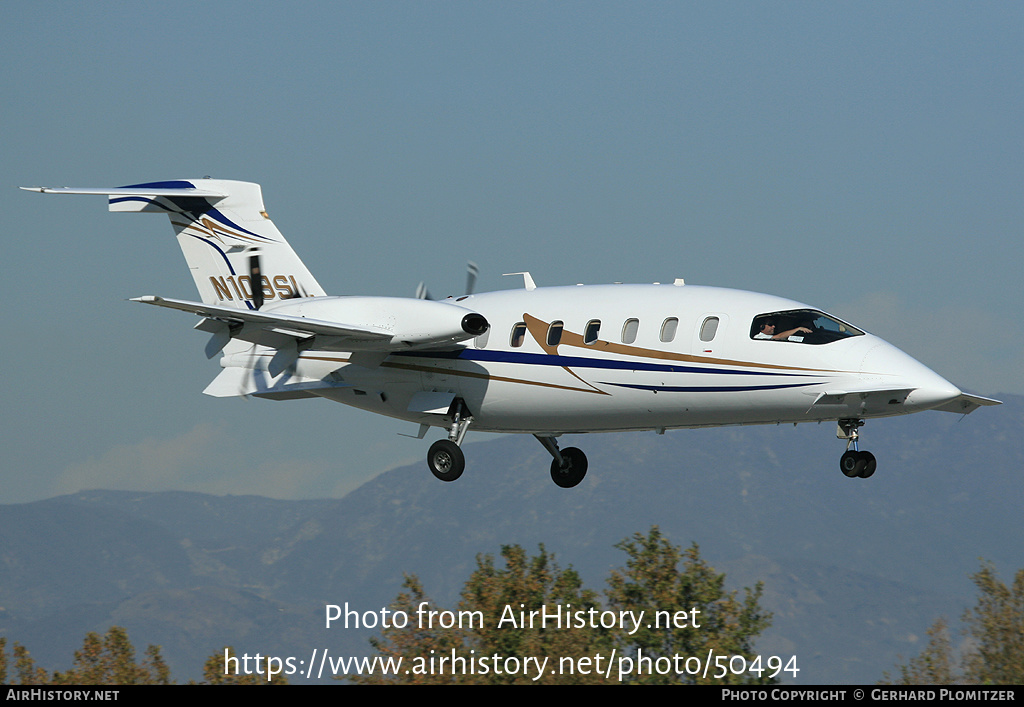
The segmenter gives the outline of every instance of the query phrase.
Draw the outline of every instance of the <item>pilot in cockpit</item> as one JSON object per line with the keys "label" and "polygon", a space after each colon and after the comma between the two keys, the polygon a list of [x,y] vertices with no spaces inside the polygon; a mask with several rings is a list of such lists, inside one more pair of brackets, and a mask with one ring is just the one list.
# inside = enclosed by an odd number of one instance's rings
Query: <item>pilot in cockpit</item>
{"label": "pilot in cockpit", "polygon": [[759,332],[752,338],[759,339],[782,340],[789,340],[791,336],[805,334],[812,334],[811,330],[803,326],[799,326],[782,332],[776,333],[776,324],[774,319],[769,318],[761,321]]}

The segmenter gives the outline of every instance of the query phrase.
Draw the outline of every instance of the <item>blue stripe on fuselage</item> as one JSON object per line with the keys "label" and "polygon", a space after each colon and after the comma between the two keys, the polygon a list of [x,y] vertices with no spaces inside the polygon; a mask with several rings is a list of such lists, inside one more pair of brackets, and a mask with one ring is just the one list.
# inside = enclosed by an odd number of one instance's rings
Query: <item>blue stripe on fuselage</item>
{"label": "blue stripe on fuselage", "polygon": [[399,352],[393,355],[408,357],[494,362],[562,367],[642,371],[649,372],[723,374],[783,377],[804,377],[808,374],[726,369],[677,364],[662,364],[637,361],[629,361],[519,352],[476,350],[467,348],[456,351],[440,352],[413,351]]}
{"label": "blue stripe on fuselage", "polygon": [[601,382],[596,385],[605,385],[656,392],[681,392],[690,393],[713,392],[742,392],[787,389],[810,386],[816,384],[812,382],[789,384],[750,386],[662,386],[618,383],[608,382]]}

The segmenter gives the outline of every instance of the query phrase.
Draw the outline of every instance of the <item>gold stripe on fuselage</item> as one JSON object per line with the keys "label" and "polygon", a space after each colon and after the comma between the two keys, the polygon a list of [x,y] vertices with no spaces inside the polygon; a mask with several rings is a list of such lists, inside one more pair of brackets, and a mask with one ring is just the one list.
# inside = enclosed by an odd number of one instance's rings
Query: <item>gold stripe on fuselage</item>
{"label": "gold stripe on fuselage", "polygon": [[[577,392],[594,393],[609,395],[609,393],[593,388],[581,388],[525,379],[481,373],[450,368],[443,368],[391,361],[386,361],[380,364],[382,368],[391,368],[416,372],[429,373],[520,384]],[[303,354],[299,357],[304,360],[314,360],[341,363],[349,363],[348,359]],[[264,354],[263,357],[270,358],[271,354]]]}
{"label": "gold stripe on fuselage", "polygon": [[550,324],[524,312],[523,320],[531,334],[545,352],[552,355],[558,355],[557,346],[563,345],[627,356],[693,363],[721,365],[749,368],[756,368],[817,373],[836,373],[841,371],[829,369],[820,369],[726,359],[655,350],[599,340],[589,344],[585,343],[582,335],[564,329],[559,344],[552,346],[547,345],[546,340],[547,331]]}

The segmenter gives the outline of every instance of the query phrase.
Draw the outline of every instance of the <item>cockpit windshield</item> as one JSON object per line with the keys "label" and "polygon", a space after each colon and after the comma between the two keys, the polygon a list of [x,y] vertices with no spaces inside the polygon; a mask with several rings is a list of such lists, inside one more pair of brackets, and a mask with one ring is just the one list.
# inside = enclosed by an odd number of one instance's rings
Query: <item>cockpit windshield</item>
{"label": "cockpit windshield", "polygon": [[752,323],[750,333],[751,339],[758,339],[795,342],[816,345],[830,343],[837,340],[865,334],[861,330],[819,311],[806,309],[761,314],[755,317]]}

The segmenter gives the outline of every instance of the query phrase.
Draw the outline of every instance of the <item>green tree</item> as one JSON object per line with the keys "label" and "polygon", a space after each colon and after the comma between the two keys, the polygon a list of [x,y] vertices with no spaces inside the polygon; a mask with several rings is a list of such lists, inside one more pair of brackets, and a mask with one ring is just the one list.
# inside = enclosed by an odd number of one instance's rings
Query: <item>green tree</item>
{"label": "green tree", "polygon": [[1018,570],[1012,584],[1008,586],[999,580],[993,565],[983,561],[980,571],[971,577],[980,593],[976,606],[965,613],[963,618],[967,634],[973,639],[974,647],[964,659],[965,677],[968,683],[1016,685],[1024,684],[1024,569]]}
{"label": "green tree", "polygon": [[947,623],[944,618],[940,618],[928,630],[929,642],[920,655],[897,667],[898,677],[891,676],[888,672],[884,673],[881,684],[910,685],[950,685],[959,681],[956,662]]}
{"label": "green tree", "polygon": [[[272,680],[268,681],[266,673],[256,673],[257,665],[255,661],[250,664],[238,659],[233,647],[227,646],[220,652],[209,656],[203,665],[203,680],[199,683],[190,682],[190,684],[219,685],[278,685],[289,684],[284,675],[275,675]],[[226,670],[226,661],[231,661],[233,665],[238,665],[238,670]],[[265,662],[260,660],[259,670],[263,671],[267,670]],[[247,667],[250,673],[244,672]]]}
{"label": "green tree", "polygon": [[[439,621],[436,625],[425,622],[421,626],[416,613],[422,607],[424,615],[441,611],[426,595],[418,578],[414,575],[406,575],[403,584],[404,589],[389,607],[393,615],[401,611],[411,619],[403,628],[390,623],[380,636],[371,637],[370,643],[379,657],[385,660],[401,659],[404,663],[433,654],[450,655],[453,649],[459,654],[468,653],[464,648],[467,634],[458,627],[442,628]],[[355,674],[348,676],[349,681],[359,684],[452,684],[456,682],[455,676],[428,671],[420,671],[391,673]]]}
{"label": "green tree", "polygon": [[16,684],[25,685],[43,685],[48,683],[48,677],[46,672],[42,667],[37,667],[28,650],[23,646],[15,641],[12,653],[15,660],[15,670]]}
{"label": "green tree", "polygon": [[[349,681],[364,684],[536,684],[601,682],[599,674],[580,675],[548,668],[536,681],[537,670],[514,672],[494,669],[495,658],[543,658],[578,657],[610,646],[600,632],[556,628],[551,619],[544,628],[536,614],[530,626],[530,613],[545,607],[549,614],[558,606],[570,611],[584,611],[598,606],[596,593],[584,589],[577,573],[571,569],[562,570],[542,545],[537,556],[530,557],[519,545],[502,546],[503,567],[498,567],[492,554],[477,556],[477,567],[464,585],[457,611],[445,613],[428,599],[417,577],[406,576],[403,590],[389,608],[394,612],[402,611],[410,618],[408,626],[384,628],[380,636],[369,639],[378,659],[402,659],[402,669],[392,674],[349,675]],[[460,669],[453,671],[449,661],[444,670],[439,669],[441,658],[459,661]]]}
{"label": "green tree", "polygon": [[[73,665],[68,671],[49,674],[42,668],[37,666],[26,648],[15,641],[13,651],[14,667],[13,672],[14,684],[29,685],[94,685],[171,684],[170,671],[163,658],[159,646],[149,645],[141,665],[135,662],[135,651],[124,628],[113,625],[103,637],[92,631],[86,635],[81,649],[75,652]],[[204,665],[205,684],[288,684],[284,676],[275,676],[272,682],[268,683],[265,674],[224,674],[224,652],[209,657]],[[5,684],[12,675],[6,650],[6,638],[0,637],[0,684]],[[231,647],[225,649],[230,657],[235,655]]]}
{"label": "green tree", "polygon": [[[710,647],[723,656],[742,655],[752,660],[754,639],[769,623],[771,617],[758,607],[762,587],[747,591],[744,600],[724,591],[724,578],[700,559],[696,545],[685,552],[667,542],[656,527],[648,536],[637,535],[618,545],[629,555],[626,567],[611,574],[607,596],[611,611],[645,611],[641,630],[602,627],[600,596],[585,587],[575,569],[562,569],[542,545],[533,557],[517,545],[502,546],[499,563],[492,555],[477,556],[477,566],[463,587],[457,612],[447,612],[449,629],[436,620],[431,626],[419,621],[426,611],[443,611],[429,602],[417,577],[406,577],[404,589],[389,607],[410,617],[408,626],[387,628],[369,641],[379,659],[403,659],[402,668],[394,674],[352,675],[349,680],[360,683],[478,683],[499,684],[602,683],[611,654],[636,656],[640,649],[651,658],[678,654],[705,656]],[[655,610],[691,612],[701,627],[646,629],[646,623],[653,623]],[[412,668],[427,656],[477,660],[478,670],[455,672]],[[478,669],[482,662],[493,667],[495,658],[548,659],[538,680],[538,670],[511,672]],[[636,682],[691,682],[690,675],[642,675]],[[732,682],[755,682],[756,676],[729,676]],[[608,682],[619,682],[616,668],[612,669]],[[425,612],[416,613],[422,602],[427,602]]]}
{"label": "green tree", "polygon": [[[607,595],[610,609],[622,611],[643,611],[645,619],[634,633],[621,631],[616,635],[618,648],[626,655],[659,658],[720,656],[725,662],[733,656],[742,656],[749,664],[755,660],[754,641],[771,624],[771,614],[759,608],[763,587],[760,582],[752,589],[746,588],[742,599],[724,589],[726,575],[718,573],[700,557],[698,545],[694,544],[684,551],[669,542],[655,525],[646,536],[639,533],[615,546],[628,554],[626,566],[611,573]],[[762,673],[748,672],[717,677],[713,668],[695,675],[675,669],[661,673],[654,670],[632,673],[630,682],[650,684],[691,683],[742,684],[775,682],[767,665],[761,665]],[[664,612],[659,625],[656,612]]]}
{"label": "green tree", "polygon": [[145,653],[146,657],[143,663],[142,667],[152,678],[152,684],[169,685],[171,682],[170,671],[162,656],[159,646],[149,645]]}
{"label": "green tree", "polygon": [[[15,642],[13,649],[15,684],[45,684],[48,675],[41,668],[37,668],[27,649]],[[8,678],[11,677],[9,659],[6,649],[7,643],[6,637],[0,637],[0,685],[8,684]]]}
{"label": "green tree", "polygon": [[[607,651],[610,647],[609,632],[600,628],[571,628],[570,617],[583,616],[592,609],[600,610],[597,593],[584,588],[579,575],[571,568],[562,570],[541,544],[538,555],[530,558],[519,545],[502,546],[503,569],[496,568],[493,556],[487,555],[477,557],[477,568],[464,586],[459,610],[483,617],[481,625],[471,632],[468,644],[479,655],[547,657],[556,662],[562,659],[574,661],[581,657]],[[552,666],[538,681],[526,671],[517,674],[485,675],[471,682],[541,684],[604,682],[596,671],[579,673]],[[542,611],[550,617],[544,622]]]}
{"label": "green tree", "polygon": [[898,676],[894,678],[886,671],[882,683],[907,684],[1024,684],[1024,569],[1019,570],[1010,587],[999,580],[993,564],[983,561],[980,570],[971,577],[978,591],[977,604],[963,614],[965,642],[961,657],[958,662],[945,620],[940,618],[928,631],[930,641],[920,655],[897,667]]}
{"label": "green tree", "polygon": [[169,672],[157,646],[149,646],[146,652],[147,658],[141,666],[135,662],[135,650],[130,641],[127,632],[123,627],[111,626],[103,637],[94,632],[87,633],[81,649],[75,652],[75,658],[71,669],[63,673],[54,673],[51,682],[57,684],[100,685],[169,684],[170,680]]}

